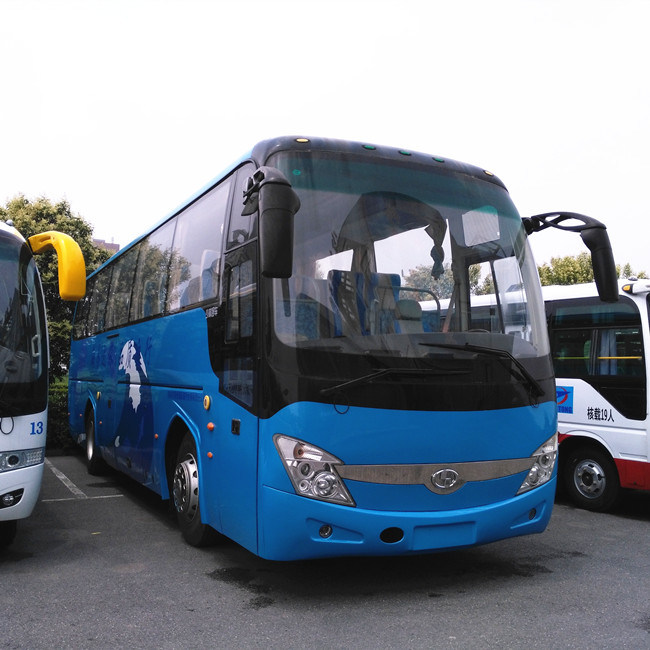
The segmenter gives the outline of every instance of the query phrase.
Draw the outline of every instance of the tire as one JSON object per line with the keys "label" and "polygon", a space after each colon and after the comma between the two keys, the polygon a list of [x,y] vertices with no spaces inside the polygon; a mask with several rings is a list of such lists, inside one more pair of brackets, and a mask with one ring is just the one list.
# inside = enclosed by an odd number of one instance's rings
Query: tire
{"label": "tire", "polygon": [[0,548],[8,546],[14,541],[16,535],[17,529],[17,520],[6,521],[0,522]]}
{"label": "tire", "polygon": [[85,423],[86,439],[86,452],[87,470],[89,474],[96,476],[103,475],[106,470],[106,465],[96,445],[95,428],[95,422],[94,411],[91,410],[87,415]]}
{"label": "tire", "polygon": [[609,510],[618,499],[620,488],[618,473],[614,462],[607,453],[594,446],[582,446],[570,451],[563,464],[562,473],[563,483],[567,495],[572,502],[579,507],[596,512],[603,512]]}
{"label": "tire", "polygon": [[178,450],[176,462],[171,480],[172,490],[172,506],[176,515],[177,523],[186,542],[193,546],[198,547],[211,545],[220,540],[221,536],[218,532],[206,524],[202,523],[199,502],[199,478],[196,447],[193,437],[187,432],[183,438]]}

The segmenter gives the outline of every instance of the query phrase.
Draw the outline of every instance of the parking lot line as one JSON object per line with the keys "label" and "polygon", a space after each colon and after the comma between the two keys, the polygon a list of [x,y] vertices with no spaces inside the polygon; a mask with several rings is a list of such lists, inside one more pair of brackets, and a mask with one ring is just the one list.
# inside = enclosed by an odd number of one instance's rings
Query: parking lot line
{"label": "parking lot line", "polygon": [[118,494],[108,495],[89,497],[80,489],[62,472],[52,464],[50,460],[46,458],[45,461],[46,465],[53,473],[68,489],[74,496],[69,498],[46,499],[42,499],[42,502],[53,502],[74,500],[83,499],[102,499],[120,497],[124,495]]}

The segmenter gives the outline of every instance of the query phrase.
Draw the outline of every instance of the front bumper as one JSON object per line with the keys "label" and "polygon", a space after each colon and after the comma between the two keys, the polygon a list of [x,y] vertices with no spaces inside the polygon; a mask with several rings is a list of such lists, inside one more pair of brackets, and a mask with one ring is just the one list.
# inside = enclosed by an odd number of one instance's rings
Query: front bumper
{"label": "front bumper", "polygon": [[0,474],[0,501],[3,495],[23,490],[22,495],[16,504],[6,507],[0,507],[0,521],[16,520],[28,517],[32,512],[39,496],[44,464],[45,463],[1,473]]}
{"label": "front bumper", "polygon": [[436,512],[377,511],[330,504],[264,486],[260,489],[258,554],[264,558],[274,560],[292,560],[344,556],[381,556],[414,554],[456,549],[497,541],[502,539],[544,531],[550,518],[556,489],[556,477],[538,488],[508,500],[480,507]]}

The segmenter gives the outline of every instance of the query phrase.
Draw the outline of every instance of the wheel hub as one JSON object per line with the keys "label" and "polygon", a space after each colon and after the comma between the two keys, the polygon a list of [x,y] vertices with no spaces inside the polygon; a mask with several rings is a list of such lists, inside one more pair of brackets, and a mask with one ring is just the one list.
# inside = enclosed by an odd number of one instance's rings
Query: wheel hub
{"label": "wheel hub", "polygon": [[175,509],[189,520],[193,519],[198,509],[198,471],[195,458],[189,453],[176,467],[173,480],[173,500]]}
{"label": "wheel hub", "polygon": [[593,460],[584,460],[577,464],[574,473],[574,479],[575,485],[579,492],[584,496],[591,499],[597,498],[603,494],[606,486],[605,474],[602,468]]}

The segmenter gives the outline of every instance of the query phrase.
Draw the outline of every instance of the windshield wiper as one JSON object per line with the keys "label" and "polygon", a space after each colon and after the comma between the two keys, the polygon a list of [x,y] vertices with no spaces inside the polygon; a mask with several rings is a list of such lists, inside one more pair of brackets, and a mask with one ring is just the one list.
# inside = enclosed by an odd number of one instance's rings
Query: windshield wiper
{"label": "windshield wiper", "polygon": [[428,347],[435,347],[445,349],[452,349],[483,354],[509,360],[512,365],[507,366],[511,375],[528,385],[532,396],[537,397],[544,395],[544,390],[540,384],[529,372],[522,363],[509,352],[505,350],[496,348],[490,348],[467,343],[463,344],[435,343],[421,342],[418,344]]}
{"label": "windshield wiper", "polygon": [[321,396],[326,396],[347,388],[367,383],[371,383],[378,378],[393,374],[402,375],[424,376],[433,374],[438,375],[467,374],[469,370],[446,370],[442,371],[433,369],[421,368],[384,368],[363,376],[326,388],[320,390]]}

